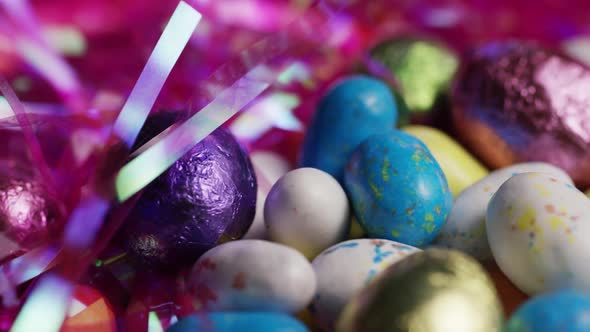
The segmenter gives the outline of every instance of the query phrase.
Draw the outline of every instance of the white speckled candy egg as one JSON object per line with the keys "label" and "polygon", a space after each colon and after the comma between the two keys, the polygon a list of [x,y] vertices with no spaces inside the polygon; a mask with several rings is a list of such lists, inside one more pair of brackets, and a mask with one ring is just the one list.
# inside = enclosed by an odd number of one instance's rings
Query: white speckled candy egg
{"label": "white speckled candy egg", "polygon": [[536,172],[549,174],[568,183],[572,183],[571,178],[562,170],[550,164],[539,162],[517,164],[497,170],[467,188],[456,197],[447,221],[437,239],[435,243],[442,246],[463,251],[482,261],[490,260],[492,256],[486,236],[485,216],[489,201],[498,188],[513,175],[528,172]]}
{"label": "white speckled candy egg", "polygon": [[250,158],[253,165],[257,180],[258,185],[256,207],[256,213],[253,221],[248,231],[243,238],[246,239],[266,239],[267,237],[264,221],[264,204],[269,191],[277,180],[291,169],[289,162],[279,155],[275,153],[267,151],[255,151],[250,154]]}
{"label": "white speckled candy egg", "polygon": [[327,173],[318,169],[310,168],[300,168],[289,172],[279,179],[272,188],[265,203],[264,217],[269,237],[273,241],[288,245],[299,250],[308,258],[312,258],[328,247],[345,239],[348,233],[350,225],[350,208],[346,194],[336,179]]}
{"label": "white speckled candy egg", "polygon": [[513,176],[499,188],[489,203],[486,223],[488,238],[493,255],[500,268],[513,283],[526,293],[533,294],[569,287],[590,291],[590,200],[571,184],[546,174],[538,173],[527,173]]}
{"label": "white speckled candy egg", "polygon": [[378,273],[394,263],[413,253],[421,251],[420,249],[393,241],[381,239],[357,239],[343,242],[335,245],[325,250],[313,260],[312,264],[317,276],[317,290],[312,304],[311,311],[319,324],[327,330],[331,330],[341,311],[353,295],[364,286]]}
{"label": "white speckled candy egg", "polygon": [[308,260],[299,252],[289,247],[263,240],[237,240],[220,245],[208,251],[196,261],[191,272],[188,282],[196,302],[204,309],[210,311],[277,311],[293,313],[305,308],[311,301],[316,289],[316,278],[312,267]]}

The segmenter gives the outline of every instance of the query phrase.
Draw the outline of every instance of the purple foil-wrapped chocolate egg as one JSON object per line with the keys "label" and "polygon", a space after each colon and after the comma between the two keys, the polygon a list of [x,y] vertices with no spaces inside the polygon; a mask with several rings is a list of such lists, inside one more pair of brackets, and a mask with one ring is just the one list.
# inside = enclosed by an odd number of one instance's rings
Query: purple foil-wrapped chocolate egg
{"label": "purple foil-wrapped chocolate egg", "polygon": [[[257,187],[252,165],[246,153],[232,135],[227,130],[219,128],[200,142],[147,187],[128,218],[124,232],[126,244],[132,253],[142,262],[150,266],[172,268],[190,265],[205,251],[223,242],[238,239],[246,233],[252,222],[255,212]],[[159,131],[169,124],[170,116],[164,113],[153,118],[147,125],[146,130]]]}
{"label": "purple foil-wrapped chocolate egg", "polygon": [[556,51],[546,49],[536,44],[513,41],[486,44],[468,55],[456,83],[453,96],[453,115],[456,128],[461,137],[482,160],[494,168],[527,161],[542,161],[551,163],[567,171],[579,186],[590,186],[590,68]]}

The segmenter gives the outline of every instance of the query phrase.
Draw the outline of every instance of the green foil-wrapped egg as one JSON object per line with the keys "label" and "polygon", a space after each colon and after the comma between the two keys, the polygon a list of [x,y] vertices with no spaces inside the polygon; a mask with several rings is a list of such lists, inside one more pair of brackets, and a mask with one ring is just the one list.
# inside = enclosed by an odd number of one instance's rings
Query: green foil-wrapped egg
{"label": "green foil-wrapped egg", "polygon": [[448,90],[459,64],[456,54],[440,42],[423,38],[409,37],[404,37],[386,41],[376,46],[371,52],[371,58],[383,64],[399,82],[401,90],[395,92],[402,97],[397,99],[400,113],[400,124],[405,124],[409,121],[416,123],[430,123],[444,121],[445,113],[449,109]]}
{"label": "green foil-wrapped egg", "polygon": [[372,332],[449,332],[492,332],[501,330],[503,318],[502,308],[491,280],[476,260],[458,251],[432,248],[409,256],[405,259],[389,267],[348,303],[339,320],[337,327],[337,332],[351,332],[355,331]]}

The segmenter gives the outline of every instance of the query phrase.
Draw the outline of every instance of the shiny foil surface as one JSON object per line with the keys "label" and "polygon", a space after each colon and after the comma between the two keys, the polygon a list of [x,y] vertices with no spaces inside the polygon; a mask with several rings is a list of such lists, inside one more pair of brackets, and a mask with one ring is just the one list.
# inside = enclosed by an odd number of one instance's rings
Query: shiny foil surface
{"label": "shiny foil surface", "polygon": [[[448,121],[450,105],[448,92],[453,78],[459,66],[459,61],[455,53],[441,42],[432,39],[408,36],[385,41],[375,47],[371,52],[371,57],[382,64],[400,84],[401,91],[395,91],[401,96],[397,100],[402,113],[400,122],[404,125],[404,120],[408,120],[414,123],[427,123]],[[403,114],[405,110],[408,114]]]}
{"label": "shiny foil surface", "polygon": [[403,331],[420,332],[469,332],[500,331],[503,318],[502,310],[493,283],[480,265],[472,258],[458,251],[439,249],[428,249],[412,255],[393,265],[383,272],[363,290],[358,293],[346,307],[338,322],[337,331],[342,332],[360,331],[365,332],[399,332]]}
{"label": "shiny foil surface", "polygon": [[0,259],[21,252],[25,252],[51,239],[57,232],[59,216],[59,206],[56,199],[50,195],[46,188],[32,171],[29,164],[12,160],[9,162],[0,160]]}
{"label": "shiny foil surface", "polygon": [[[232,135],[226,129],[218,129],[198,144],[147,187],[126,223],[124,238],[129,249],[139,260],[148,265],[171,268],[190,265],[205,251],[222,242],[240,238],[248,229],[254,217],[257,187],[252,165],[246,153]],[[158,122],[166,118],[157,118],[151,120],[147,128],[167,125]]]}
{"label": "shiny foil surface", "polygon": [[578,185],[584,187],[590,185],[590,69],[584,65],[555,51],[543,48],[537,44],[515,41],[486,44],[469,54],[457,80],[453,95],[453,116],[455,126],[460,135],[477,156],[493,168],[497,168],[520,162],[531,161],[542,161],[551,163],[566,170]]}

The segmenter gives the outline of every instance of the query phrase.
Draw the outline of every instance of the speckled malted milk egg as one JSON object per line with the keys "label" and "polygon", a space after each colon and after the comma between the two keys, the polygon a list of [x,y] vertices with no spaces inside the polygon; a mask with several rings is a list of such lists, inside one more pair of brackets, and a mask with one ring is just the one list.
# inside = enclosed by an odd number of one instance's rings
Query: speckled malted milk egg
{"label": "speckled malted milk egg", "polygon": [[332,330],[335,322],[341,311],[352,296],[371,281],[376,275],[394,263],[412,254],[420,251],[420,249],[392,241],[381,239],[357,239],[343,242],[335,245],[325,250],[313,260],[312,265],[317,277],[317,291],[311,306],[311,311],[315,319],[322,328],[328,331]]}
{"label": "speckled malted milk egg", "polygon": [[299,252],[287,246],[262,240],[239,240],[220,245],[206,252],[194,265],[188,280],[189,287],[199,308],[209,311],[277,311],[291,313],[297,312],[307,306],[311,301],[316,289],[316,278],[312,267],[308,260]]}
{"label": "speckled malted milk egg", "polygon": [[493,255],[500,268],[515,285],[528,294],[535,294],[567,287],[572,287],[590,292],[590,242],[588,238],[590,234],[590,200],[570,183],[548,174],[536,173],[524,173],[512,177],[499,188],[488,205],[486,220],[487,235]]}
{"label": "speckled malted milk egg", "polygon": [[497,332],[501,330],[503,317],[502,310],[496,291],[489,277],[476,260],[458,251],[432,248],[411,255],[392,265],[380,274],[366,287],[355,294],[342,313],[338,321],[336,332],[387,332],[391,331],[424,332]]}
{"label": "speckled malted milk egg", "polygon": [[488,204],[492,196],[503,183],[514,175],[529,172],[539,172],[549,174],[569,183],[573,182],[564,171],[550,164],[539,162],[517,164],[499,169],[462,191],[456,198],[448,218],[435,242],[436,244],[463,251],[482,261],[488,260],[492,258],[486,233],[485,217]]}
{"label": "speckled malted milk egg", "polygon": [[312,168],[299,168],[287,173],[276,182],[269,193],[265,204],[264,215],[269,238],[273,241],[285,244],[297,249],[309,258],[313,258],[324,249],[344,239],[348,233],[350,225],[350,211],[349,204],[346,194],[336,179],[325,172]]}
{"label": "speckled malted milk egg", "polygon": [[423,246],[434,240],[444,223],[451,208],[452,198],[446,179],[439,165],[424,144],[415,137],[398,130],[393,130],[388,133],[371,136],[360,144],[352,155],[345,172],[345,187],[352,203],[357,220],[366,231],[369,237],[384,238],[415,246]]}
{"label": "speckled malted milk egg", "polygon": [[264,221],[264,204],[269,191],[276,181],[283,175],[292,169],[288,161],[281,156],[273,152],[267,151],[255,151],[249,154],[257,179],[258,186],[256,204],[256,213],[253,221],[248,231],[243,238],[246,239],[266,239],[267,237]]}

